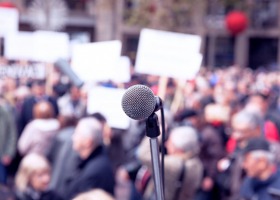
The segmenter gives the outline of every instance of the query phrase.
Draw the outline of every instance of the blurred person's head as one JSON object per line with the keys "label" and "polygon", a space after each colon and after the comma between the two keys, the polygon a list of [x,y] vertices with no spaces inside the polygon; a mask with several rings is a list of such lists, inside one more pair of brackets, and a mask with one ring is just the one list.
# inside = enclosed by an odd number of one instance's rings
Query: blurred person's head
{"label": "blurred person's head", "polygon": [[261,133],[261,120],[260,116],[255,113],[246,111],[247,110],[243,110],[237,113],[233,116],[231,124],[233,129],[232,135],[234,139],[236,139],[240,144],[242,148],[250,138],[259,137]]}
{"label": "blurred person's head", "polygon": [[96,119],[92,117],[85,117],[87,118],[82,118],[78,123],[72,136],[73,144],[73,148],[79,155],[82,159],[86,159],[96,148],[97,147],[102,144],[103,140],[102,134],[103,128],[103,126],[101,122]]}
{"label": "blurred person's head", "polygon": [[73,199],[74,200],[114,200],[114,198],[109,194],[105,191],[101,189],[93,189],[93,190],[80,194]]}
{"label": "blurred person's head", "polygon": [[104,144],[109,145],[111,142],[112,137],[113,137],[112,133],[112,129],[109,125],[105,116],[102,114],[98,112],[96,112],[90,115],[90,117],[92,117],[96,119],[102,124],[103,128],[103,140]]}
{"label": "blurred person's head", "polygon": [[199,153],[199,144],[197,130],[189,126],[180,126],[182,127],[177,127],[171,130],[168,140],[166,142],[166,146],[168,154],[173,155],[178,155],[182,154],[195,155]]}
{"label": "blurred person's head", "polygon": [[40,98],[44,96],[46,93],[46,85],[44,80],[36,80],[32,82],[31,85],[31,89],[32,93],[36,98]]}
{"label": "blurred person's head", "polygon": [[47,190],[49,186],[50,180],[50,176],[51,170],[50,165],[45,157],[42,155],[34,153],[30,153],[23,158],[19,166],[19,168],[15,178],[15,184],[17,189],[21,192],[25,192],[30,187],[36,191],[42,192]]}
{"label": "blurred person's head", "polygon": [[16,101],[22,101],[30,95],[31,93],[30,89],[26,86],[21,86],[17,88],[15,92],[15,97]]}
{"label": "blurred person's head", "polygon": [[81,97],[81,93],[80,88],[74,85],[73,84],[70,88],[70,96],[73,102],[74,101],[79,101]]}
{"label": "blurred person's head", "polygon": [[181,111],[174,117],[174,120],[180,124],[190,125],[191,126],[197,128],[199,127],[200,121],[199,115],[197,111],[193,109],[185,109]]}
{"label": "blurred person's head", "polygon": [[251,110],[253,112],[257,112],[263,116],[266,114],[269,106],[268,99],[268,95],[266,95],[259,93],[257,93],[250,96],[247,103],[245,107],[246,107],[247,110]]}
{"label": "blurred person's head", "polygon": [[261,138],[250,139],[249,141],[243,152],[244,154],[243,168],[245,169],[247,176],[254,178],[260,179],[261,180],[265,180],[269,178],[273,171],[275,166],[275,161],[273,153],[270,150],[269,144],[265,139]]}
{"label": "blurred person's head", "polygon": [[37,103],[36,103],[34,107],[33,108],[33,115],[35,119],[49,119],[54,117],[54,109],[51,103],[50,103],[46,101],[41,101]]}
{"label": "blurred person's head", "polygon": [[214,99],[217,104],[225,105],[229,105],[234,96],[234,91],[235,87],[233,83],[230,81],[226,81],[224,85],[216,85],[214,89],[213,95]]}

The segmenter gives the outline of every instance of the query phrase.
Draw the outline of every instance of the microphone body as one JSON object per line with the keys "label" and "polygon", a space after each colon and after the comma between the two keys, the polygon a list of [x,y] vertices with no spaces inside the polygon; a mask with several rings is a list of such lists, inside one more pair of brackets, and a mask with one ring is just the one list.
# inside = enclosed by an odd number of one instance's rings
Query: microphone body
{"label": "microphone body", "polygon": [[54,65],[57,69],[58,68],[61,72],[62,73],[69,77],[70,81],[77,87],[80,88],[84,83],[73,71],[70,66],[66,60],[61,59],[57,61],[56,61]]}

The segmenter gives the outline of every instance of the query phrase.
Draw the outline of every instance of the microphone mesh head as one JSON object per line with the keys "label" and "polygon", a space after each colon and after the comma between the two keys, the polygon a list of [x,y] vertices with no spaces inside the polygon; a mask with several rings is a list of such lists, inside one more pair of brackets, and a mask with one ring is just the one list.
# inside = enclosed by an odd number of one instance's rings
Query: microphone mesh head
{"label": "microphone mesh head", "polygon": [[128,89],[125,93],[122,98],[122,107],[125,113],[131,118],[137,120],[141,120],[149,117],[154,111],[156,104],[156,99],[151,89],[148,87],[144,85],[135,85],[128,88]]}

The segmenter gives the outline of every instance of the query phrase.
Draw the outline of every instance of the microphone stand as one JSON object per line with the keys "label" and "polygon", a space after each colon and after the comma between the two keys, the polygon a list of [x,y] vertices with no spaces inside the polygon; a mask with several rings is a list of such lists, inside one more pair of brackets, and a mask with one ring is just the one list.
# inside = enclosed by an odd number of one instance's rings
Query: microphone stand
{"label": "microphone stand", "polygon": [[146,125],[146,136],[150,138],[151,158],[152,158],[153,172],[154,183],[156,191],[156,199],[159,200],[164,200],[164,196],[163,189],[162,179],[160,175],[160,171],[159,152],[158,140],[157,138],[160,134],[159,124],[157,115],[154,112],[152,115],[147,118]]}

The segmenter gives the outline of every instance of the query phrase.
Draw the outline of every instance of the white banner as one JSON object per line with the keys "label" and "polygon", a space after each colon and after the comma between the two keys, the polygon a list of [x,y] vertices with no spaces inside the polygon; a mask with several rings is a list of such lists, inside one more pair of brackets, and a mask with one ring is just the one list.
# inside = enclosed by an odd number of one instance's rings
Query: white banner
{"label": "white banner", "polygon": [[18,31],[19,18],[19,14],[17,9],[11,8],[0,8],[0,36],[5,36],[9,34],[14,33]]}
{"label": "white banner", "polygon": [[35,32],[34,33],[34,42],[33,46],[34,48],[34,52],[33,57],[34,55],[34,60],[44,62],[48,62],[52,63],[58,60],[59,59],[69,59],[70,57],[70,42],[69,35],[66,33],[59,32],[43,31],[37,31]]}
{"label": "white banner", "polygon": [[93,87],[90,91],[88,97],[87,110],[88,114],[93,114],[91,113],[99,112],[105,116],[109,125],[114,128],[122,129],[126,129],[130,126],[130,121],[129,117],[125,115],[124,111],[122,109],[121,103],[122,97],[126,90],[122,89],[111,88],[101,87]]}
{"label": "white banner", "polygon": [[61,58],[64,59],[69,59],[69,37],[67,33],[53,32],[39,31],[34,32],[19,32],[14,34],[10,34],[6,36],[4,44],[5,45],[4,50],[4,56],[9,59],[16,60],[26,60],[42,62],[47,62],[52,63],[56,61]]}
{"label": "white banner", "polygon": [[140,73],[171,77],[171,78],[188,79],[193,78],[198,71],[201,65],[202,59],[202,55],[199,53],[201,44],[201,37],[196,35],[191,35],[187,34],[177,33],[155,30],[148,29],[144,29],[141,31],[135,66],[136,72]]}
{"label": "white banner", "polygon": [[46,77],[46,70],[45,65],[38,63],[39,64],[34,64],[26,66],[22,66],[17,64],[9,65],[0,65],[0,78],[5,78],[7,77],[16,79],[17,78],[24,78],[41,79],[45,79]]}
{"label": "white banner", "polygon": [[122,45],[121,42],[116,40],[117,41],[94,42],[96,43],[79,44],[75,45],[72,50],[72,61],[71,65],[74,71],[82,80],[87,81],[106,81],[111,80],[114,73],[114,71],[117,67],[121,54],[121,49]]}

